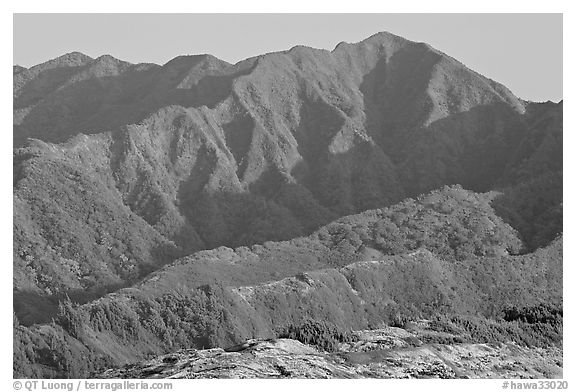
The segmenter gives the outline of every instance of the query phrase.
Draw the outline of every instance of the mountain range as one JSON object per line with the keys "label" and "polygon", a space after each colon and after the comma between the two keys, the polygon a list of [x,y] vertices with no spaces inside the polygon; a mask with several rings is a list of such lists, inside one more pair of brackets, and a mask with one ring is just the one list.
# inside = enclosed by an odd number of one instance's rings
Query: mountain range
{"label": "mountain range", "polygon": [[180,56],[163,65],[128,63],[106,55],[93,59],[76,51],[30,68],[14,66],[14,127],[13,131],[15,374],[22,377],[81,377],[104,367],[132,362],[182,348],[224,347],[251,338],[271,338],[303,316],[327,320],[342,328],[364,329],[391,322],[393,317],[428,317],[441,313],[498,319],[508,307],[561,303],[562,243],[562,103],[534,103],[519,99],[504,86],[481,75],[434,48],[387,33],[378,33],[357,44],[341,43],[331,51],[298,46],[284,52],[270,53],[230,64],[209,55]]}

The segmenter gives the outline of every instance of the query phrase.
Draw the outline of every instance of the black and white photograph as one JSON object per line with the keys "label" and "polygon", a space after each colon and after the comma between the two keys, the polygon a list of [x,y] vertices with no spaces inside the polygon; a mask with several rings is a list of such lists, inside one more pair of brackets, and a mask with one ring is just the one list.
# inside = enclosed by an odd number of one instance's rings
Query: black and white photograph
{"label": "black and white photograph", "polygon": [[[75,390],[116,389],[177,389],[167,381],[185,379],[378,379],[373,390],[383,390],[394,379],[420,380],[420,391],[430,379],[499,379],[488,390],[527,389],[568,389],[570,373],[564,367],[563,178],[563,13],[13,13],[13,127],[3,144],[12,146],[12,225],[10,229],[12,252],[12,379],[6,390]],[[189,381],[180,390],[194,390],[196,383]]]}

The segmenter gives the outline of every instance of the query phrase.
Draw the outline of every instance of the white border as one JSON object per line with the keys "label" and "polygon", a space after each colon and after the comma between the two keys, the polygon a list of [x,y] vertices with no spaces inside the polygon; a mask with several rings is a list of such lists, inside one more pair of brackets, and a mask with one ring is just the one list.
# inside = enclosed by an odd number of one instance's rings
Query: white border
{"label": "white border", "polygon": [[[576,198],[572,176],[575,163],[572,150],[575,146],[574,105],[570,95],[574,88],[574,73],[566,70],[576,70],[574,62],[574,42],[567,38],[576,37],[573,1],[522,1],[484,0],[473,3],[449,0],[416,0],[400,2],[337,1],[315,2],[308,0],[293,0],[279,4],[263,0],[251,1],[218,0],[209,2],[189,1],[121,2],[117,0],[102,0],[86,2],[67,0],[29,0],[2,4],[2,19],[0,24],[3,54],[12,50],[12,13],[95,12],[123,12],[161,13],[184,12],[196,13],[209,12],[243,13],[284,12],[301,12],[314,13],[323,12],[346,13],[378,12],[387,13],[411,12],[424,13],[478,13],[559,12],[564,13],[564,91],[565,105],[564,164],[565,170],[564,193],[564,210],[565,228],[564,233],[565,255],[564,273],[565,343],[564,377],[571,383],[576,383],[574,375],[574,339],[570,331],[574,331],[573,292],[571,278],[575,276],[573,267],[576,241],[572,227],[575,214],[574,202]],[[9,122],[12,117],[12,97],[7,95],[11,87],[12,56],[3,56],[2,61],[2,108],[5,125],[2,129],[1,177],[2,191],[2,222],[0,235],[5,271],[1,276],[0,284],[3,289],[1,336],[4,349],[1,364],[3,390],[12,390],[12,319],[11,315],[12,297],[11,264],[12,252],[12,220],[11,161],[12,131]],[[245,381],[223,381],[201,380],[192,382],[176,381],[174,390],[190,390],[198,388],[221,388],[268,392],[272,387],[279,390],[290,390],[296,388],[355,388],[380,390],[389,389],[460,391],[465,389],[470,391],[501,390],[501,382],[496,380],[382,380],[343,380],[271,381],[267,380]]]}

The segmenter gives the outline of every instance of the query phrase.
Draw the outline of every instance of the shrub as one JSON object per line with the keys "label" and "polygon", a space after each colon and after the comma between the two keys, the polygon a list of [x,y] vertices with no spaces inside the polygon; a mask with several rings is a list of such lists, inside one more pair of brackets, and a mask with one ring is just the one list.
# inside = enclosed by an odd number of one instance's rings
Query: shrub
{"label": "shrub", "polygon": [[512,307],[504,310],[504,319],[507,321],[519,321],[531,324],[541,323],[554,325],[562,323],[563,317],[563,311],[561,306],[556,306],[548,304],[538,304],[540,305],[520,308],[516,307]]}
{"label": "shrub", "polygon": [[339,343],[350,342],[354,340],[352,332],[343,330],[336,325],[325,321],[318,321],[311,319],[307,319],[298,325],[291,325],[278,337],[283,338],[295,339],[305,344],[310,344],[318,347],[325,351],[332,352],[337,351]]}

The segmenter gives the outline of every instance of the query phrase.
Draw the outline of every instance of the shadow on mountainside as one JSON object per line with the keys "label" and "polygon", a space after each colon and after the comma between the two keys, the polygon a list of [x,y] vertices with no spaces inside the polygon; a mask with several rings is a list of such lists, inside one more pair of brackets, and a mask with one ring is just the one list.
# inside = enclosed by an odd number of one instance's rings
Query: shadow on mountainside
{"label": "shadow on mountainside", "polygon": [[385,151],[393,157],[396,149],[390,142],[395,140],[396,133],[402,130],[414,128],[424,123],[426,114],[431,106],[430,98],[425,94],[428,81],[430,80],[434,64],[441,59],[440,55],[431,51],[424,45],[415,45],[414,47],[401,49],[389,58],[383,57],[379,59],[374,68],[364,76],[359,88],[363,95],[364,109],[366,116],[366,127],[372,137]]}
{"label": "shadow on mountainside", "polygon": [[[261,244],[267,241],[282,241],[308,234],[325,224],[341,216],[338,212],[338,208],[350,208],[350,213],[355,211],[354,206],[343,207],[350,199],[341,199],[352,196],[350,192],[331,192],[325,193],[335,198],[331,208],[324,207],[313,194],[300,184],[286,183],[281,184],[277,193],[269,194],[269,185],[284,180],[279,173],[272,171],[263,175],[260,180],[252,185],[250,193],[194,194],[194,205],[183,210],[204,242],[207,249],[214,248],[222,245],[233,247]],[[519,230],[525,240],[540,235],[538,245],[544,245],[554,239],[561,226],[561,207],[550,206],[553,212],[559,207],[559,216],[547,214],[540,195],[522,191],[520,195],[511,190],[504,197],[510,195],[507,206],[508,210],[503,213],[502,203],[498,197],[494,203],[497,212],[504,217],[506,221]],[[23,325],[43,323],[49,322],[55,315],[58,309],[58,303],[67,296],[75,303],[84,303],[98,298],[110,292],[133,284],[137,281],[128,281],[121,284],[96,287],[93,291],[73,290],[53,295],[44,296],[27,292],[18,292],[14,294],[14,311]],[[535,215],[549,228],[544,230],[541,225],[531,225],[532,221],[514,219],[514,210],[517,214],[524,211],[525,203],[535,203],[542,206],[544,214]],[[374,191],[372,199],[365,200],[367,208],[384,207],[393,203]],[[147,265],[140,275],[140,279],[178,258],[177,256],[155,265]],[[341,181],[332,189],[363,189],[354,185],[357,181],[357,177],[353,176],[351,182]],[[185,249],[186,233],[181,233],[179,246]],[[515,208],[515,199],[521,195],[524,201]],[[535,248],[530,244],[526,244],[526,248]],[[554,196],[554,189],[550,187],[550,192]],[[529,237],[526,232],[535,233]],[[320,199],[325,203],[330,200]]]}
{"label": "shadow on mountainside", "polygon": [[13,293],[13,310],[20,323],[26,326],[49,323],[57,316],[59,303],[69,300],[75,304],[84,304],[92,301],[123,288],[133,286],[153,272],[181,257],[185,254],[170,247],[160,245],[152,249],[152,253],[155,255],[154,259],[158,264],[150,264],[143,262],[138,265],[138,274],[121,282],[113,283],[96,284],[90,287],[82,288],[67,289],[53,294],[44,293],[40,291],[25,290],[15,290]]}
{"label": "shadow on mountainside", "polygon": [[152,69],[145,71],[129,70],[117,76],[96,77],[78,82],[68,86],[62,87],[49,95],[50,99],[46,100],[41,99],[30,111],[20,124],[14,124],[14,147],[22,146],[28,138],[34,138],[53,143],[60,143],[80,133],[89,134],[99,133],[117,128],[127,124],[136,123],[149,113],[141,113],[134,105],[139,92],[137,87],[157,71]]}
{"label": "shadow on mountainside", "polygon": [[[462,184],[465,188],[480,191],[491,190],[508,167],[521,164],[514,161],[518,147],[527,135],[527,117],[517,113],[502,103],[481,106],[436,121],[424,128],[404,129],[396,122],[396,141],[400,141],[396,147],[381,146],[355,136],[354,141],[343,153],[329,153],[327,146],[332,140],[304,140],[316,137],[311,132],[318,126],[328,126],[325,130],[331,137],[335,135],[332,125],[341,124],[338,114],[322,103],[310,101],[311,107],[302,111],[310,132],[296,129],[296,139],[309,149],[300,151],[303,159],[292,168],[291,173],[284,173],[272,163],[242,192],[206,191],[206,186],[212,177],[214,158],[206,148],[186,179],[180,183],[177,193],[176,208],[186,221],[170,239],[177,243],[179,251],[159,263],[148,263],[138,279],[193,250],[216,248],[221,245],[232,247],[287,240],[310,233],[334,219],[365,210],[390,206],[405,197],[413,197],[446,184]],[[549,243],[562,227],[561,173],[554,181],[504,188],[504,196],[495,203],[496,210],[515,228],[520,231],[529,249]],[[53,310],[56,296],[15,292],[15,312],[34,324],[34,314],[38,314],[38,320],[45,321],[53,315],[52,311],[42,312],[43,306]],[[131,194],[122,202],[146,221],[149,229],[158,230],[147,212],[157,212],[156,203],[141,209],[133,208],[141,195]],[[127,87],[117,98],[119,102],[132,99],[139,92],[127,81],[145,76],[125,75],[109,81]],[[247,153],[251,135],[241,135],[234,148],[236,156]],[[103,284],[94,288],[94,293],[106,293],[110,290],[129,286],[137,280],[129,280],[116,285]],[[194,103],[196,92],[190,91],[181,96],[170,96],[180,104]],[[373,108],[367,111],[374,113],[378,107],[378,92],[365,90]],[[234,133],[253,124],[245,123],[225,130],[230,141],[235,137]],[[108,83],[106,78],[84,81],[97,92],[101,83]],[[64,290],[60,295],[67,295],[74,301],[80,301],[78,292]],[[383,119],[366,120],[373,125],[370,134],[378,133],[377,126]],[[190,245],[196,234],[202,240],[200,249]],[[124,139],[113,136],[115,148],[121,148]],[[319,110],[324,121],[314,121],[314,110]],[[104,120],[123,124],[128,117]],[[384,153],[394,148],[394,162]],[[541,158],[552,160],[561,158],[561,153]],[[85,91],[85,87],[73,86],[70,91]],[[99,294],[89,294],[86,301],[97,298]],[[52,135],[56,138],[66,138],[66,134]],[[381,128],[380,132],[386,135],[387,129]],[[111,110],[124,111],[121,106]],[[143,178],[135,178],[137,184]]]}
{"label": "shadow on mountainside", "polygon": [[92,291],[88,291],[83,289],[71,290],[61,293],[51,295],[47,295],[29,291],[15,291],[13,294],[13,310],[21,325],[28,326],[36,324],[47,324],[52,322],[57,316],[59,308],[59,304],[69,299],[72,303],[80,305],[92,301],[124,287],[124,283],[114,285],[102,286]]}
{"label": "shadow on mountainside", "polygon": [[40,72],[35,78],[27,83],[21,88],[17,99],[14,100],[14,109],[21,109],[37,103],[46,95],[46,93],[50,94],[73,75],[86,69],[90,65],[83,65],[81,66],[77,66],[57,68],[48,69]]}
{"label": "shadow on mountainside", "polygon": [[[35,86],[27,86],[38,82],[34,80],[24,86],[22,96],[15,101],[15,109],[35,105],[20,123],[14,125],[14,147],[23,146],[27,138],[34,138],[53,143],[60,143],[80,133],[89,135],[109,131],[113,131],[125,125],[136,124],[161,108],[173,105],[185,107],[198,107],[205,106],[212,108],[231,94],[234,79],[250,73],[252,68],[242,69],[229,74],[215,75],[205,75],[189,88],[176,87],[180,80],[173,79],[175,75],[159,82],[166,83],[161,85],[153,79],[164,70],[156,67],[139,69],[133,64],[130,69],[116,76],[94,77],[59,88],[46,94],[35,95],[29,91]],[[91,65],[79,67],[54,69],[42,72],[52,77],[57,76],[57,81],[51,81],[55,86]],[[42,100],[48,95],[50,100]]]}

